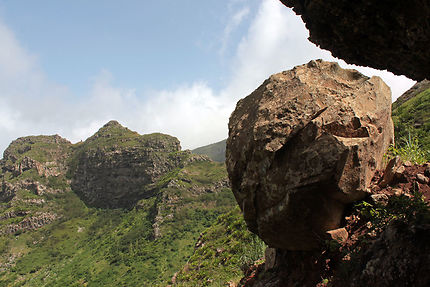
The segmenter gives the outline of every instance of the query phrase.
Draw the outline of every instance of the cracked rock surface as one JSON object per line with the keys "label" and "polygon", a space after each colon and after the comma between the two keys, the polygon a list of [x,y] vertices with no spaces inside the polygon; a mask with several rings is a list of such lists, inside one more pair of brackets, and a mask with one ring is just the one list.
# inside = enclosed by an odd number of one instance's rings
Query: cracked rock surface
{"label": "cracked rock surface", "polygon": [[229,137],[227,141],[226,163],[234,195],[242,210],[249,229],[260,236],[269,246],[290,250],[308,250],[318,247],[326,231],[338,228],[346,205],[363,197],[376,169],[380,168],[383,154],[393,140],[393,127],[391,119],[391,91],[379,77],[368,78],[356,71],[342,69],[335,63],[317,60],[284,72],[273,75],[250,95],[239,101],[229,121]]}

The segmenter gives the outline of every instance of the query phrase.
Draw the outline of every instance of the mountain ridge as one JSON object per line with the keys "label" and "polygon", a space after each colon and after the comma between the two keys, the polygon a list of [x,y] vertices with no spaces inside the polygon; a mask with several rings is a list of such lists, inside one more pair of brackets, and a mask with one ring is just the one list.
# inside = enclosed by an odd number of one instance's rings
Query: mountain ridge
{"label": "mountain ridge", "polygon": [[208,157],[214,161],[221,162],[225,162],[225,158],[226,144],[227,139],[225,139],[218,142],[200,147],[197,148],[192,150],[192,153],[197,154],[203,155],[207,155]]}

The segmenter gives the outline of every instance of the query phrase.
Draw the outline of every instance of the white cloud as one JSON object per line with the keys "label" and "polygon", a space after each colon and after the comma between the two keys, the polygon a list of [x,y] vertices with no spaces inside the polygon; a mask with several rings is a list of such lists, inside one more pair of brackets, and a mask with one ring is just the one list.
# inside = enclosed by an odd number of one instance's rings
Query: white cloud
{"label": "white cloud", "polygon": [[219,52],[219,53],[222,57],[228,46],[231,35],[232,32],[242,23],[245,18],[249,15],[250,11],[249,7],[243,7],[234,13],[234,14],[229,20],[226,26],[225,26],[221,40],[221,46]]}
{"label": "white cloud", "polygon": [[244,93],[241,97],[245,96],[262,83],[264,79],[268,78],[271,74],[290,69],[294,66],[305,63],[312,59],[326,57],[330,54],[317,48],[307,40],[308,33],[300,19],[293,12],[288,9],[278,1],[270,0],[263,0],[260,6],[256,16],[249,29],[248,33],[241,41],[237,50],[237,55],[234,64],[232,82],[230,86],[232,93]]}
{"label": "white cloud", "polygon": [[37,58],[22,48],[12,32],[4,23],[0,21],[0,126],[0,151],[4,150],[11,140],[26,134],[33,134],[51,132],[60,126],[55,119],[59,118],[54,113],[56,105],[65,103],[63,99],[59,99],[54,95],[66,95],[68,90],[64,87],[50,83],[46,79],[38,67]]}
{"label": "white cloud", "polygon": [[139,121],[145,130],[154,131],[162,131],[169,134],[179,136],[183,147],[192,148],[200,146],[226,137],[227,133],[226,129],[227,125],[228,117],[231,111],[229,107],[224,104],[205,83],[194,83],[194,84],[181,87],[173,91],[161,91],[156,97],[152,97],[149,101],[144,103],[143,108]]}
{"label": "white cloud", "polygon": [[13,132],[16,128],[16,123],[18,115],[14,114],[13,113],[8,107],[4,100],[0,98],[0,130],[8,132]]}
{"label": "white cloud", "polygon": [[91,97],[78,108],[82,117],[72,129],[71,139],[75,141],[88,137],[110,119],[114,119],[133,130],[143,133],[162,132],[178,137],[181,141],[181,145],[185,148],[194,148],[216,140],[220,138],[225,138],[228,115],[231,111],[226,108],[214,94],[207,84],[198,82],[190,85],[185,85],[174,90],[157,91],[148,99],[139,98],[133,90],[120,89],[112,86],[111,81],[106,78],[106,71],[102,71],[102,75],[94,82]]}
{"label": "white cloud", "polygon": [[2,44],[0,46],[0,77],[2,81],[14,79],[27,75],[32,69],[36,60],[36,58],[25,51],[19,44],[13,33],[12,33],[4,23],[0,22],[0,39],[2,40]]}

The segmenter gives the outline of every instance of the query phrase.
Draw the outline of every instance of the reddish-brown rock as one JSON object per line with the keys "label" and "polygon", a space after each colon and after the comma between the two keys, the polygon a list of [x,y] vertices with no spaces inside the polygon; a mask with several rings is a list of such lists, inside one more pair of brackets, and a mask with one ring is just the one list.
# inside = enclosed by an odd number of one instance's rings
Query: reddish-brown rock
{"label": "reddish-brown rock", "polygon": [[244,214],[248,227],[272,247],[293,250],[307,250],[317,247],[326,231],[338,228],[345,205],[363,197],[375,170],[381,167],[382,156],[393,139],[393,127],[391,119],[391,92],[379,77],[368,78],[356,71],[341,69],[337,64],[318,60],[272,76],[250,95],[239,101],[229,121],[229,137],[227,141],[227,166],[234,194]]}

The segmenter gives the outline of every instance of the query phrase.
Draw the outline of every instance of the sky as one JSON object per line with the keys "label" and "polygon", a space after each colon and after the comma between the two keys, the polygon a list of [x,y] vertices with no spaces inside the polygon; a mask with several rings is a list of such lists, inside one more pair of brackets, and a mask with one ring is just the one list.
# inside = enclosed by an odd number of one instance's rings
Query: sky
{"label": "sky", "polygon": [[115,119],[125,126],[142,134],[160,132],[176,136],[181,142],[183,148],[191,149],[225,139],[228,134],[228,119],[238,100],[247,96],[271,75],[317,59],[336,61],[344,68],[354,68],[369,76],[378,75],[392,88],[393,101],[416,82],[405,77],[369,68],[352,66],[331,56],[330,52],[322,50],[307,40],[309,34],[300,18],[277,0],[189,0],[185,1],[163,0],[152,1],[128,0],[81,0],[67,1],[45,0],[0,0],[0,156],[12,140],[22,136],[45,134],[58,134],[75,143],[90,136],[109,120]]}

